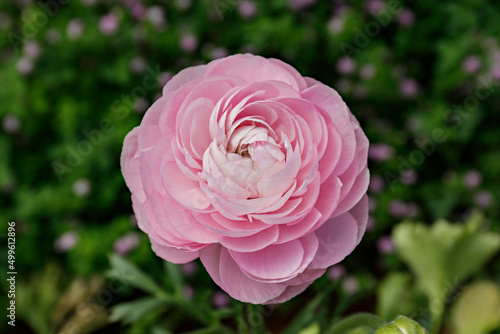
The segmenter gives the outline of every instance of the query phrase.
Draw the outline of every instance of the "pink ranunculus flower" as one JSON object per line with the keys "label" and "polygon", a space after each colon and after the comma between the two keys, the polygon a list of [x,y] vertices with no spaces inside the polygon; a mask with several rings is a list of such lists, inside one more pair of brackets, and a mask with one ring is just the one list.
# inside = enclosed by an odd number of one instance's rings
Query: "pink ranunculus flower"
{"label": "pink ranunculus flower", "polygon": [[162,96],[147,111],[141,124],[126,136],[121,158],[122,173],[132,193],[133,208],[140,228],[149,235],[153,250],[160,257],[173,263],[186,263],[199,257],[214,281],[233,298],[256,304],[284,302],[302,292],[329,267],[339,262],[352,252],[364,234],[368,217],[368,202],[366,194],[369,181],[367,165],[368,141],[359,124],[337,92],[314,79],[302,77],[293,67],[279,60],[246,54],[231,56],[182,70],[165,85]]}

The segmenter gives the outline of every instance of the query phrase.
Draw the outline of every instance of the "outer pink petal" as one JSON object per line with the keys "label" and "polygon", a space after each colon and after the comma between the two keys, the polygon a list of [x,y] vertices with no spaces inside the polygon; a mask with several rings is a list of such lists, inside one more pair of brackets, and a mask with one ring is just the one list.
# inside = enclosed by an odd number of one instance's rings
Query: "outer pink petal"
{"label": "outer pink petal", "polygon": [[283,293],[277,297],[270,300],[264,303],[265,304],[274,304],[286,302],[299,294],[305,291],[307,288],[312,282],[308,282],[300,285],[296,285],[288,286],[287,287]]}
{"label": "outer pink petal", "polygon": [[278,59],[272,58],[269,59],[269,60],[279,65],[288,71],[295,79],[300,90],[301,91],[307,88],[308,86],[304,78],[295,68],[288,64]]}
{"label": "outer pink petal", "polygon": [[325,268],[335,264],[341,261],[349,254],[350,254],[356,245],[358,234],[358,223],[350,213],[345,213],[337,217],[330,219],[323,224],[319,229],[314,232],[317,236],[319,240],[319,247],[315,257],[309,268],[314,269],[321,268]]}
{"label": "outer pink petal", "polygon": [[180,264],[186,263],[198,258],[200,252],[196,251],[184,251],[169,247],[159,245],[153,240],[151,240],[152,249],[156,255],[165,260],[173,263]]}
{"label": "outer pink petal", "polygon": [[245,274],[253,279],[264,282],[275,283],[285,282],[303,272],[313,259],[318,248],[318,238],[312,233],[302,238],[293,240],[289,242],[277,245],[271,245],[259,251],[248,253],[229,251],[231,255],[241,269]]}
{"label": "outer pink petal", "polygon": [[349,210],[357,203],[359,202],[361,198],[366,192],[368,188],[369,182],[369,171],[366,167],[356,178],[352,187],[350,191],[346,196],[339,204],[334,214],[336,216]]}
{"label": "outer pink petal", "polygon": [[358,233],[357,238],[356,245],[359,244],[366,229],[369,213],[368,195],[367,197],[366,193],[361,199],[349,212],[354,218],[358,223]]}
{"label": "outer pink petal", "polygon": [[171,78],[163,88],[163,94],[165,95],[171,93],[175,91],[184,85],[188,83],[201,77],[206,66],[207,65],[199,65],[197,66],[193,66],[182,70],[177,74]]}
{"label": "outer pink petal", "polygon": [[338,163],[334,170],[334,174],[338,175],[344,172],[355,157],[356,151],[356,141],[353,124],[351,120],[351,116],[346,104],[335,90],[317,81],[312,80],[314,84],[304,91],[302,93],[302,97],[312,102],[317,105],[319,109],[323,109],[331,118],[333,123],[340,133],[342,138],[342,152]]}
{"label": "outer pink petal", "polygon": [[320,193],[317,201],[314,207],[322,214],[325,219],[329,218],[337,207],[339,203],[340,191],[342,185],[338,177],[332,175],[321,184]]}
{"label": "outer pink petal", "polygon": [[299,85],[293,75],[281,65],[262,57],[249,54],[240,54],[213,61],[207,65],[204,76],[217,75],[228,75],[242,78],[249,83],[272,80],[282,81],[292,86],[298,91],[300,91]]}
{"label": "outer pink petal", "polygon": [[138,151],[138,134],[139,128],[137,127],[128,133],[125,138],[120,160],[122,174],[129,189],[139,202],[142,203],[146,200],[146,195],[144,191],[140,174],[140,155]]}
{"label": "outer pink petal", "polygon": [[160,129],[159,122],[160,116],[168,102],[165,96],[162,96],[147,110],[139,127],[139,136],[138,141],[140,150],[148,148],[154,145],[162,136]]}
{"label": "outer pink petal", "polygon": [[270,284],[258,282],[249,278],[243,274],[226,249],[218,245],[212,245],[200,251],[200,258],[213,280],[225,291],[232,297],[241,301],[257,304],[261,304],[282,294],[288,286],[280,284]]}

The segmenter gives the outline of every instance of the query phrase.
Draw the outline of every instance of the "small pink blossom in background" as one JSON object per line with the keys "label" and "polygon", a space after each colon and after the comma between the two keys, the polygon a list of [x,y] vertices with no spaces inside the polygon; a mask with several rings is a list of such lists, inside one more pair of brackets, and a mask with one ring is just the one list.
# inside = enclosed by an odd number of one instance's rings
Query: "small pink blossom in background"
{"label": "small pink blossom in background", "polygon": [[108,13],[110,14],[105,15],[100,19],[99,24],[99,28],[103,35],[111,35],[117,32],[119,24],[119,21],[117,16],[113,13]]}
{"label": "small pink blossom in background", "polygon": [[399,14],[397,18],[398,22],[402,27],[409,28],[413,26],[415,22],[415,17],[413,11],[412,11],[408,9],[403,9]]}
{"label": "small pink blossom in background", "polygon": [[490,207],[493,203],[493,197],[489,191],[482,190],[477,193],[474,197],[474,201],[480,208],[484,208],[485,209]]}
{"label": "small pink blossom in background", "polygon": [[135,57],[131,60],[130,65],[131,71],[136,74],[141,74],[145,72],[147,67],[147,63],[145,59],[143,57],[139,56],[138,56],[136,57]]}
{"label": "small pink blossom in background", "polygon": [[376,71],[374,66],[370,64],[365,64],[367,65],[364,65],[360,68],[359,73],[360,77],[365,80],[369,80],[373,78],[375,75],[375,71]]}
{"label": "small pink blossom in background", "polygon": [[293,10],[303,9],[309,6],[310,6],[316,2],[316,0],[288,0],[289,5]]}
{"label": "small pink blossom in background", "polygon": [[493,65],[492,74],[494,80],[500,80],[500,63],[498,64]]}
{"label": "small pink blossom in background", "polygon": [[23,52],[25,56],[31,59],[37,59],[41,52],[40,45],[35,41],[31,41],[24,45],[24,47]]}
{"label": "small pink blossom in background", "polygon": [[133,16],[135,20],[140,21],[144,20],[147,14],[147,10],[145,6],[143,4],[139,3],[133,3],[131,8],[132,16]]}
{"label": "small pink blossom in background", "polygon": [[344,29],[345,22],[345,18],[342,16],[335,16],[331,18],[328,23],[328,29],[331,33],[336,34],[337,34],[341,33]]}
{"label": "small pink blossom in background", "polygon": [[189,263],[182,264],[180,267],[181,272],[186,276],[189,277],[193,276],[198,270],[198,267],[196,263],[192,262],[187,262]]}
{"label": "small pink blossom in background", "polygon": [[[499,64],[500,62],[500,49],[496,48],[496,46],[492,46],[496,49],[493,52],[493,61],[495,64]],[[494,38],[493,41],[496,41]]]}
{"label": "small pink blossom in background", "polygon": [[191,286],[187,285],[185,285],[183,289],[183,291],[184,295],[187,300],[192,300],[195,291],[194,290]]}
{"label": "small pink blossom in background", "polygon": [[375,198],[371,197],[369,199],[369,212],[374,212],[377,207],[377,202]]}
{"label": "small pink blossom in background", "polygon": [[148,20],[152,23],[155,28],[159,30],[163,30],[166,26],[167,20],[166,22],[166,17],[164,8],[161,7],[156,5],[153,5],[147,9],[146,16]]}
{"label": "small pink blossom in background", "polygon": [[143,98],[139,98],[134,101],[134,109],[136,112],[141,114],[145,112],[149,105],[149,101]]}
{"label": "small pink blossom in background", "polygon": [[359,282],[357,278],[353,276],[347,276],[343,279],[342,284],[342,289],[346,292],[351,294],[356,292],[359,288]]}
{"label": "small pink blossom in background", "polygon": [[390,214],[397,218],[402,218],[406,216],[408,211],[407,204],[399,200],[394,200],[390,203],[389,208]]}
{"label": "small pink blossom in background", "polygon": [[186,34],[181,37],[180,46],[183,51],[189,53],[194,51],[198,46],[198,39],[192,34]]}
{"label": "small pink blossom in background", "polygon": [[305,78],[291,66],[279,60],[246,54],[238,54],[185,69],[173,77],[163,88],[163,93],[144,115],[141,125],[133,129],[125,139],[121,157],[122,172],[132,195],[132,204],[140,229],[148,234],[153,250],[158,256],[170,262],[182,264],[199,258],[215,283],[236,300],[257,304],[272,304],[284,302],[302,292],[331,266],[339,263],[354,250],[364,234],[368,218],[368,198],[366,194],[369,181],[367,158],[369,143],[358,122],[338,93],[331,88],[311,78]]}
{"label": "small pink blossom in background", "polygon": [[476,170],[471,170],[467,172],[466,172],[464,176],[463,181],[464,185],[468,188],[474,188],[478,187],[481,183],[482,181],[482,177],[481,173]]}
{"label": "small pink blossom in background", "polygon": [[402,97],[407,98],[412,98],[416,97],[419,92],[419,86],[418,82],[414,79],[410,78],[405,78],[400,84],[399,90]]}
{"label": "small pink blossom in background", "polygon": [[366,230],[368,231],[372,231],[375,227],[375,222],[374,218],[370,216],[368,219],[367,224]]}
{"label": "small pink blossom in background", "polygon": [[66,252],[74,248],[78,242],[78,234],[74,231],[70,231],[63,234],[57,239],[56,240],[54,244],[54,249],[59,252]]}
{"label": "small pink blossom in background", "polygon": [[378,194],[382,193],[385,189],[386,185],[385,186],[385,181],[382,176],[378,175],[372,175],[369,187],[369,190],[371,193]]}
{"label": "small pink blossom in background", "polygon": [[420,209],[418,205],[414,203],[406,203],[402,201],[398,200],[393,200],[392,202],[391,200],[389,207],[389,211],[391,215],[397,218],[414,218],[418,216],[420,212]]}
{"label": "small pink blossom in background", "polygon": [[114,252],[121,255],[125,255],[131,251],[137,248],[138,245],[140,240],[138,234],[134,232],[130,232],[128,233],[122,237],[116,240],[113,246],[113,248]]}
{"label": "small pink blossom in background", "polygon": [[372,144],[369,149],[368,156],[371,160],[378,162],[381,162],[386,161],[394,157],[395,151],[394,153],[394,148],[386,144],[380,143],[376,144]]}
{"label": "small pink blossom in background", "polygon": [[384,236],[380,238],[379,238],[377,242],[377,248],[380,254],[389,254],[394,253],[395,247],[394,243],[391,237],[389,236]]}
{"label": "small pink blossom in background", "polygon": [[97,0],[81,0],[83,4],[87,5],[88,6],[92,6],[96,4]]}
{"label": "small pink blossom in background", "polygon": [[190,8],[192,4],[192,0],[176,0],[176,4],[177,8],[183,11],[188,9]]}
{"label": "small pink blossom in background", "polygon": [[333,281],[336,281],[346,274],[346,270],[344,266],[342,264],[338,264],[329,268],[327,272],[328,277]]}
{"label": "small pink blossom in background", "polygon": [[161,87],[165,86],[172,77],[174,75],[170,72],[161,72],[158,78],[158,83]]}
{"label": "small pink blossom in background", "polygon": [[211,59],[217,59],[226,57],[228,55],[228,51],[226,48],[222,47],[216,47],[212,49],[210,53]]}
{"label": "small pink blossom in background", "polygon": [[353,59],[349,57],[341,57],[337,62],[337,70],[342,74],[349,74],[353,73],[356,67],[355,63]]}
{"label": "small pink blossom in background", "polygon": [[72,189],[73,193],[78,197],[83,197],[89,195],[92,187],[90,181],[86,179],[79,179],[73,183]]}
{"label": "small pink blossom in background", "polygon": [[227,294],[221,291],[217,291],[213,294],[212,298],[212,302],[215,307],[220,309],[221,308],[225,308],[229,306],[230,304],[230,300]]}
{"label": "small pink blossom in background", "polygon": [[250,19],[254,17],[257,12],[257,6],[255,2],[253,1],[248,0],[244,0],[239,4],[237,9],[239,13],[242,17],[246,19]]}
{"label": "small pink blossom in background", "polygon": [[366,6],[366,10],[372,15],[375,15],[386,8],[385,2],[381,0],[368,0],[365,5]]}
{"label": "small pink blossom in background", "polygon": [[27,75],[32,73],[34,68],[33,60],[31,58],[25,57],[21,57],[17,62],[16,64],[16,68],[18,72],[22,75]]}
{"label": "small pink blossom in background", "polygon": [[13,135],[18,133],[21,126],[21,123],[18,117],[14,115],[10,114],[5,116],[2,121],[2,126],[5,133]]}
{"label": "small pink blossom in background", "polygon": [[466,73],[473,74],[480,70],[482,66],[482,64],[481,60],[478,56],[474,55],[466,58],[462,64],[462,67]]}
{"label": "small pink blossom in background", "polygon": [[416,171],[412,169],[410,170],[405,170],[400,173],[402,183],[408,185],[413,185],[417,182],[418,178],[418,175]]}
{"label": "small pink blossom in background", "polygon": [[69,21],[66,27],[66,33],[69,39],[78,39],[83,34],[84,28],[84,21],[78,18],[76,18]]}

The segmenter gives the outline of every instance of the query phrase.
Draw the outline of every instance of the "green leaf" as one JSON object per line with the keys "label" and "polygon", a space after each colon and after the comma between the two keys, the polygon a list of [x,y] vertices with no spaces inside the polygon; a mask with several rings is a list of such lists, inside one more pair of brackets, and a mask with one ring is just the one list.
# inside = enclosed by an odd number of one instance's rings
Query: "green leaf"
{"label": "green leaf", "polygon": [[393,236],[399,254],[415,274],[420,285],[430,300],[436,299],[444,303],[448,295],[456,286],[459,282],[469,277],[482,267],[486,261],[500,249],[500,235],[488,232],[480,231],[481,216],[475,215],[465,224],[453,224],[443,220],[438,220],[431,228],[421,223],[403,222],[394,229]]}
{"label": "green leaf", "polygon": [[172,334],[172,332],[165,329],[159,326],[156,326],[151,329],[151,334]]}
{"label": "green leaf", "polygon": [[478,282],[470,285],[463,291],[453,306],[451,312],[451,323],[455,334],[486,334],[491,332],[492,330],[500,327],[500,289],[496,284],[488,282]]}
{"label": "green leaf", "polygon": [[412,287],[411,277],[409,274],[396,272],[388,275],[381,283],[377,291],[377,315],[385,320],[389,321],[400,315],[409,315],[415,310],[417,306],[414,300],[414,293]]}
{"label": "green leaf", "polygon": [[113,253],[109,258],[111,265],[111,270],[108,274],[108,277],[116,279],[124,283],[152,294],[158,297],[167,297],[168,295],[165,291],[156,284],[153,279],[127,260]]}
{"label": "green leaf", "polygon": [[320,334],[321,332],[321,328],[318,322],[313,322],[307,327],[301,330],[298,334]]}
{"label": "green leaf", "polygon": [[282,331],[282,334],[288,334],[286,333],[292,334],[297,333],[303,328],[309,324],[314,318],[316,309],[326,295],[326,292],[323,292],[318,295],[302,309],[302,310],[287,327],[286,329]]}
{"label": "green leaf", "polygon": [[165,261],[164,263],[165,269],[173,285],[176,294],[180,297],[184,296],[183,289],[183,280],[179,270],[179,268],[177,264],[172,263]]}
{"label": "green leaf", "polygon": [[396,320],[378,329],[374,334],[427,334],[428,332],[419,324],[413,320],[403,316],[398,316]]}
{"label": "green leaf", "polygon": [[163,299],[158,299],[155,297],[148,297],[139,299],[132,302],[122,303],[117,305],[113,307],[111,315],[110,320],[114,322],[116,321],[120,321],[124,324],[132,324],[151,312],[161,307],[169,304],[169,301]]}
{"label": "green leaf", "polygon": [[348,317],[336,323],[331,327],[324,333],[331,334],[348,334],[375,333],[375,330],[381,326],[386,324],[386,322],[380,318],[374,315],[367,313],[360,313]]}

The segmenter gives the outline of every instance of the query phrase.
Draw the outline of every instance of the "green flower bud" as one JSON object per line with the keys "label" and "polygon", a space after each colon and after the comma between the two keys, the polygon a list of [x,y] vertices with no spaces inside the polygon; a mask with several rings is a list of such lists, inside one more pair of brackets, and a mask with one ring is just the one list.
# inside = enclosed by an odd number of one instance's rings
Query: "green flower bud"
{"label": "green flower bud", "polygon": [[374,334],[427,334],[426,330],[416,322],[408,318],[403,316],[399,316],[396,320],[390,323],[379,328]]}

